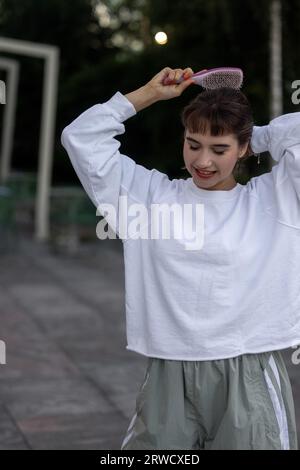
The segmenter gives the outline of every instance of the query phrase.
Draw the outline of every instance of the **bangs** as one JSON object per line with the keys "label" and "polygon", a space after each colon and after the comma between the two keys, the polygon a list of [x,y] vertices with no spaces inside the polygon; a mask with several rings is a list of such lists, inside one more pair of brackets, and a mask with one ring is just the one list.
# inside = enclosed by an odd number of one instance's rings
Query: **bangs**
{"label": "bangs", "polygon": [[186,118],[185,126],[191,133],[200,134],[209,134],[213,136],[218,136],[232,134],[234,128],[234,124],[229,118],[228,112],[223,114],[221,110],[213,109],[213,106],[201,110],[201,115],[198,109],[194,109]]}
{"label": "bangs", "polygon": [[239,145],[243,145],[250,141],[254,124],[252,112],[250,104],[246,96],[239,90],[228,88],[217,88],[219,89],[206,90],[198,94],[181,112],[181,122],[184,128],[184,136],[187,130],[193,134],[198,134],[216,136],[220,136],[233,135],[238,141]]}

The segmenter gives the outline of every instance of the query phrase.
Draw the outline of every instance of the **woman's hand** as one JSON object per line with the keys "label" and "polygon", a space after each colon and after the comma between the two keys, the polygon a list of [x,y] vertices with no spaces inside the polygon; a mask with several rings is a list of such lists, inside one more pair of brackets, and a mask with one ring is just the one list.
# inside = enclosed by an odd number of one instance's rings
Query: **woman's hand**
{"label": "woman's hand", "polygon": [[[172,98],[179,97],[185,89],[189,86],[195,82],[190,78],[194,73],[191,68],[181,69],[172,69],[167,67],[162,70],[156,75],[145,85],[145,89],[149,90],[150,95],[155,97],[156,101],[163,100],[167,100]],[[178,84],[175,82],[180,79],[183,78],[182,82]]]}
{"label": "woman's hand", "polygon": [[[173,69],[166,67],[156,75],[145,85],[134,91],[125,95],[125,96],[134,106],[137,112],[161,100],[166,100],[180,96],[185,89],[193,83],[196,83],[190,78],[194,73],[191,68],[181,69]],[[179,85],[174,82],[183,77],[183,80]]]}

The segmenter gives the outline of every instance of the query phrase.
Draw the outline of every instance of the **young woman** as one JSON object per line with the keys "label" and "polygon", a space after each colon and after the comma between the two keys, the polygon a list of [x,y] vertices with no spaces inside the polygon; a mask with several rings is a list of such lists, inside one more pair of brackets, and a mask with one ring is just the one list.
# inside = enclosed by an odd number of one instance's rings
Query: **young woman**
{"label": "young woman", "polygon": [[[201,92],[183,111],[184,139],[183,155],[185,166],[191,177],[186,179],[172,179],[155,169],[149,170],[119,152],[120,143],[114,137],[125,132],[124,121],[155,102],[179,96],[192,82],[192,69],[172,69],[167,67],[141,88],[125,95],[118,92],[107,102],[95,105],[76,118],[62,133],[62,143],[86,192],[105,217],[109,213],[103,209],[110,207],[128,223],[142,205],[148,212],[155,207],[176,208],[171,218],[169,238],[153,236],[153,216],[142,217],[142,236],[136,236],[139,230],[137,226],[122,238],[125,264],[127,348],[148,357],[147,369],[136,400],[136,409],[122,443],[121,449],[298,449],[292,389],[280,350],[300,343],[300,113],[287,114],[272,120],[268,126],[253,126],[252,113],[247,99],[241,91],[225,88]],[[251,154],[269,151],[278,164],[268,173],[252,178],[245,186],[237,183],[233,174],[237,163]],[[109,224],[118,235],[124,232],[119,218],[110,217]],[[190,227],[195,229],[197,243],[191,242]],[[184,74],[186,78],[180,85],[173,83]],[[174,236],[179,226],[184,228],[180,236]],[[167,77],[169,85],[162,84]]]}

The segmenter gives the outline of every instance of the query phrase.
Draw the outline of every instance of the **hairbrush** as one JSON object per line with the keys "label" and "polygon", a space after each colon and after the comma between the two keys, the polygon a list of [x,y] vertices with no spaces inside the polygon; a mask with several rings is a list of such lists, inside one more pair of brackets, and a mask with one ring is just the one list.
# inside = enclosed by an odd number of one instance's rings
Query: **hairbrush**
{"label": "hairbrush", "polygon": [[[185,79],[192,79],[196,84],[201,86],[207,89],[212,89],[225,87],[237,89],[241,88],[243,81],[243,72],[240,68],[232,67],[220,67],[207,70],[203,70],[196,73]],[[178,84],[185,80],[184,76],[176,81],[169,81],[168,78],[163,81],[163,85],[172,84]]]}

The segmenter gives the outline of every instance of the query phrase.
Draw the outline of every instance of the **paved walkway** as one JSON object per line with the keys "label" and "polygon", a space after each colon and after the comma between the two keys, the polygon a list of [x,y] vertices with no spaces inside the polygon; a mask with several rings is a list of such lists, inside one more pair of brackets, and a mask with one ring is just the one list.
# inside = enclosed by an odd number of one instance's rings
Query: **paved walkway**
{"label": "paved walkway", "polygon": [[0,365],[0,449],[119,449],[135,406],[135,395],[144,373],[146,358],[126,349],[122,247],[119,240],[101,242],[82,250],[76,255],[58,255],[45,246],[36,245],[28,239],[21,239],[17,251],[1,256],[0,283],[0,338],[6,342],[6,365]]}
{"label": "paved walkway", "polygon": [[[0,338],[6,342],[7,365],[0,365],[0,449],[119,449],[134,410],[136,394],[144,375],[146,358],[126,349],[126,339],[123,259],[121,241],[101,241],[83,248],[75,255],[57,253],[47,246],[34,244],[29,238],[22,238],[14,250],[0,256]],[[293,385],[300,431],[300,366],[293,365],[290,358],[293,350],[289,349],[284,353]]]}

